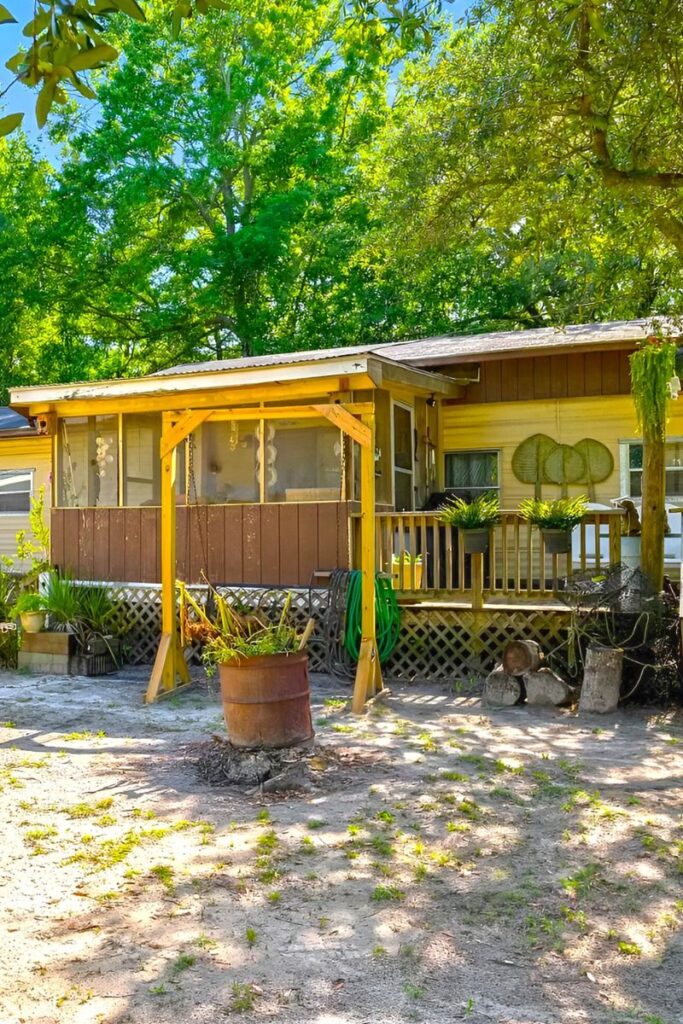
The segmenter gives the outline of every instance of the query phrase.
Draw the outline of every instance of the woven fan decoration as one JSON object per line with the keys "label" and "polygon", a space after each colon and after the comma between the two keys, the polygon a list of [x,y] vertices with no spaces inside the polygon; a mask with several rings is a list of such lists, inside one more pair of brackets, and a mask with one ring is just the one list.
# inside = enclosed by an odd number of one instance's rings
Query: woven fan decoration
{"label": "woven fan decoration", "polygon": [[515,450],[512,457],[512,470],[515,476],[520,482],[534,485],[536,498],[541,498],[541,484],[548,481],[544,469],[545,463],[549,455],[558,447],[556,442],[547,435],[540,433],[533,435],[521,442]]}
{"label": "woven fan decoration", "polygon": [[586,473],[586,466],[584,458],[573,446],[559,443],[547,457],[543,467],[545,480],[560,485],[562,496],[566,498],[568,491],[568,486],[584,480]]}
{"label": "woven fan decoration", "polygon": [[587,484],[589,499],[595,502],[595,484],[603,482],[611,475],[614,469],[614,459],[610,450],[600,441],[590,438],[583,438],[574,445],[574,449],[583,457],[586,469],[582,482]]}

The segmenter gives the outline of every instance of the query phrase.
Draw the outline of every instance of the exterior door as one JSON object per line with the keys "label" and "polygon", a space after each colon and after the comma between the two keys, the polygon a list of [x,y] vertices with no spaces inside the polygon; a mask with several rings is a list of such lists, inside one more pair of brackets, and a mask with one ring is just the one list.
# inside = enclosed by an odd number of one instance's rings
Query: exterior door
{"label": "exterior door", "polygon": [[394,402],[392,415],[393,453],[393,486],[394,506],[397,511],[409,511],[413,509],[414,500],[413,465],[413,411],[408,407]]}

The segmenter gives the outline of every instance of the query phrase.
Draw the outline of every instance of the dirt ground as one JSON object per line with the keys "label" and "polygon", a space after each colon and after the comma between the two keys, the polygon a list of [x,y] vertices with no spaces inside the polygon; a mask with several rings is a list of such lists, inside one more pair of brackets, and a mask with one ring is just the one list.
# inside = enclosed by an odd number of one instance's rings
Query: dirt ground
{"label": "dirt ground", "polygon": [[682,1024],[683,832],[681,822],[683,729],[674,716],[634,710],[601,719],[578,719],[569,713],[518,708],[492,711],[452,689],[392,688],[392,695],[359,720],[345,706],[349,688],[322,676],[314,680],[314,715],[319,743],[348,752],[343,771],[323,750],[317,763],[321,786],[299,797],[253,797],[201,783],[196,772],[197,745],[224,728],[214,684],[204,682],[154,707],[140,706],[144,677],[133,671],[98,680],[0,675],[0,786],[2,841],[0,872],[0,1023],[191,1024],[235,1019],[328,1024],[471,1021],[501,1024]]}

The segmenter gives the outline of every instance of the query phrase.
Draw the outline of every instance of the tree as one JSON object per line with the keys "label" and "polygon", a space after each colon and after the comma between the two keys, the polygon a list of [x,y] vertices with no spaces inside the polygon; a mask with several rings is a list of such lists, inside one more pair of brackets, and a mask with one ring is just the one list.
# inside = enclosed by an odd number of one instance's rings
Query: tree
{"label": "tree", "polygon": [[[40,88],[36,103],[36,120],[42,128],[54,103],[65,105],[71,92],[93,100],[96,95],[84,75],[117,60],[119,52],[111,43],[116,30],[111,27],[120,15],[142,23],[149,17],[163,13],[175,39],[179,37],[184,22],[198,15],[205,16],[214,11],[233,10],[230,0],[125,0],[35,0],[31,19],[24,25],[23,32],[31,41],[27,50],[20,49],[6,64],[14,77],[0,95],[0,99],[14,83]],[[405,44],[412,45],[421,38],[428,42],[430,17],[440,6],[432,0],[408,0],[383,4],[373,0],[348,0],[337,5],[339,14],[361,30],[367,42],[381,48],[385,34],[390,34]],[[0,135],[9,134],[22,123],[23,114],[11,114],[0,119]],[[7,7],[0,3],[0,26],[17,22]]]}

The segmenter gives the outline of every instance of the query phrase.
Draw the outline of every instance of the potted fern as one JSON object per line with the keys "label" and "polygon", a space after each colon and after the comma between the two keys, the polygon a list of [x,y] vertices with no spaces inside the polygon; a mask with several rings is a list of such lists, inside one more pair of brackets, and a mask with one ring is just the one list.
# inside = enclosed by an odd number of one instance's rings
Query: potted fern
{"label": "potted fern", "polygon": [[23,591],[17,598],[11,610],[12,616],[20,619],[21,627],[24,632],[33,634],[41,632],[45,626],[46,611],[45,600],[40,593],[29,591]]}
{"label": "potted fern", "polygon": [[525,520],[539,528],[547,551],[551,554],[567,554],[571,549],[571,532],[581,521],[587,510],[587,502],[585,496],[574,498],[562,498],[553,500],[533,499],[526,499],[520,503],[519,513]]}
{"label": "potted fern", "polygon": [[464,552],[468,554],[484,553],[488,548],[491,528],[500,521],[500,508],[497,496],[483,494],[468,503],[463,498],[453,498],[439,508],[437,513],[440,521],[445,525],[456,527],[462,532]]}

